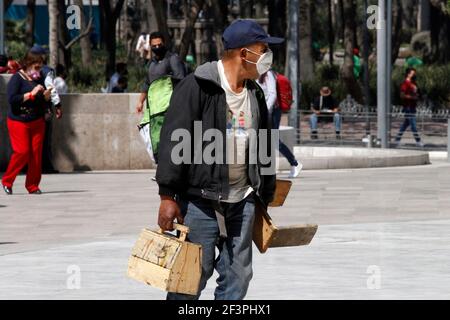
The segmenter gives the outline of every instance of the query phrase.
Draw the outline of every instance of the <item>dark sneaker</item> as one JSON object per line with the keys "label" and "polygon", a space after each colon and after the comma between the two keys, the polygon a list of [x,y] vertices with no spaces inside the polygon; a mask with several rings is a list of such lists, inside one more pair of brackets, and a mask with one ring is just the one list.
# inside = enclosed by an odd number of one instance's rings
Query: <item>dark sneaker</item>
{"label": "dark sneaker", "polygon": [[42,194],[42,191],[39,189],[36,190],[32,192],[29,192],[29,194],[34,194],[38,195]]}

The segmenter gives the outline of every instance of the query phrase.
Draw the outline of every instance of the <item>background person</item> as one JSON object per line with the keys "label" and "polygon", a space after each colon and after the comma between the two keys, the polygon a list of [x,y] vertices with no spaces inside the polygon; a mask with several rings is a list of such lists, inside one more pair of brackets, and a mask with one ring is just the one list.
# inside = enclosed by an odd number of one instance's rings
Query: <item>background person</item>
{"label": "background person", "polygon": [[[41,55],[43,59],[43,65],[40,71],[41,77],[44,81],[44,88],[51,91],[51,102],[54,108],[56,117],[59,120],[62,116],[62,109],[61,100],[54,81],[56,77],[55,70],[48,66],[47,63],[48,49],[38,45],[34,45],[30,50],[31,53]],[[52,132],[53,128],[52,124],[53,118],[53,114],[52,109],[49,109],[45,116],[45,135],[42,156],[42,173],[58,173],[59,171],[54,168],[52,161],[53,156],[52,153]]]}
{"label": "background person", "polygon": [[416,146],[420,147],[424,146],[418,133],[416,121],[416,111],[417,103],[421,94],[417,85],[417,80],[416,69],[412,68],[408,68],[405,73],[405,79],[401,85],[400,90],[400,97],[402,101],[403,109],[405,116],[404,121],[395,139],[395,146],[398,146],[401,140],[403,134],[410,125],[416,142]]}
{"label": "background person", "polygon": [[125,93],[127,88],[128,81],[126,77],[122,76],[118,79],[118,82],[116,86],[112,89],[112,93]]}
{"label": "background person", "polygon": [[[277,100],[277,86],[276,75],[273,70],[269,70],[269,71],[262,75],[257,81],[263,90],[265,95],[267,108],[269,113],[269,117],[272,121],[272,129],[279,129],[281,118],[282,112],[278,105]],[[279,139],[279,150],[282,155],[287,159],[291,167],[290,171],[289,178],[296,178],[299,174],[302,168],[302,164],[298,162],[293,154],[287,146]]]}
{"label": "background person", "polygon": [[9,106],[7,120],[7,125],[12,148],[13,152],[7,169],[2,178],[2,185],[5,192],[11,196],[13,192],[12,187],[17,176],[25,165],[29,165],[26,177],[25,186],[30,194],[42,194],[39,186],[41,179],[42,148],[44,143],[45,125],[44,117],[50,108],[51,90],[45,88],[44,80],[41,75],[41,70],[44,61],[42,55],[32,53],[28,51],[21,64],[23,68],[13,75],[7,86],[7,93]]}
{"label": "background person", "polygon": [[59,63],[56,67],[55,72],[56,76],[54,80],[55,89],[59,95],[62,94],[67,94],[69,90],[67,84],[65,80],[67,78],[67,74],[64,66],[60,64]]}
{"label": "background person", "polygon": [[[152,141],[150,135],[150,109],[151,107],[147,100],[150,87],[154,81],[162,78],[166,76],[171,76],[173,85],[176,85],[179,81],[185,77],[185,67],[179,56],[167,50],[162,33],[158,32],[153,32],[150,36],[150,43],[153,56],[149,64],[146,78],[141,90],[141,94],[136,107],[137,114],[144,113],[138,128],[141,136],[145,144],[148,153],[152,162],[154,163],[158,163],[158,158],[156,152],[153,148]],[[146,102],[146,106],[144,110],[144,106]]]}
{"label": "background person", "polygon": [[320,116],[327,117],[332,117],[335,126],[336,140],[341,138],[340,131],[341,133],[341,117],[339,113],[339,108],[335,100],[332,95],[332,92],[330,88],[326,86],[321,88],[319,96],[315,98],[311,106],[311,111],[313,112],[310,117],[311,139],[318,139],[317,133],[318,123]]}

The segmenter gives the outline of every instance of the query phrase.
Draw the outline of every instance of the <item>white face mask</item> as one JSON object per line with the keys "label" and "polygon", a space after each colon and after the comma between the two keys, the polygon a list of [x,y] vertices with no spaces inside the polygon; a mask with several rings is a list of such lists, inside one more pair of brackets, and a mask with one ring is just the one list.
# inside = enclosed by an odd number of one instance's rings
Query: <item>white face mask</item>
{"label": "white face mask", "polygon": [[252,64],[256,64],[257,71],[260,76],[270,70],[273,60],[273,51],[269,50],[263,54],[260,54],[253,51],[249,49],[245,48],[248,51],[259,56],[261,56],[260,57],[256,63],[245,59],[243,59],[247,62]]}

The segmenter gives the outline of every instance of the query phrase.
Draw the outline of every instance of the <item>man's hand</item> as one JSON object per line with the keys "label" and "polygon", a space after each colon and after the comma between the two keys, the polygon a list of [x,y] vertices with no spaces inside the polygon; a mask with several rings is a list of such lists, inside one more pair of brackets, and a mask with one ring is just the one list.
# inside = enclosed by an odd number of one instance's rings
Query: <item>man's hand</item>
{"label": "man's hand", "polygon": [[144,105],[144,103],[140,101],[139,101],[136,107],[136,113],[138,114],[142,113]]}
{"label": "man's hand", "polygon": [[165,231],[173,231],[173,224],[175,217],[178,223],[183,223],[183,217],[181,213],[180,209],[177,203],[173,198],[166,196],[161,196],[161,201],[159,211],[158,221],[158,225]]}
{"label": "man's hand", "polygon": [[62,112],[61,107],[56,107],[55,110],[55,114],[57,119],[60,119],[62,116]]}

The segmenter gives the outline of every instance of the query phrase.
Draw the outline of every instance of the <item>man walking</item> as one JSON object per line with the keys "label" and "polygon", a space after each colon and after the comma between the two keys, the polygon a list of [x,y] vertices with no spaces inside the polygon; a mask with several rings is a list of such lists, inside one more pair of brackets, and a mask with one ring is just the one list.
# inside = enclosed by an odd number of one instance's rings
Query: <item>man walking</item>
{"label": "man walking", "polygon": [[418,133],[416,122],[416,112],[417,102],[419,98],[419,90],[416,81],[416,69],[412,68],[408,68],[406,71],[406,77],[400,88],[400,97],[402,101],[403,106],[403,110],[405,117],[404,121],[395,139],[395,146],[398,146],[401,140],[403,134],[410,125],[416,142],[416,146],[420,147],[424,146]]}
{"label": "man walking", "polygon": [[[151,141],[150,116],[150,109],[157,106],[151,106],[149,102],[149,89],[154,82],[165,77],[170,76],[172,80],[172,86],[176,85],[179,81],[185,77],[185,68],[179,56],[167,50],[164,40],[163,34],[159,32],[153,32],[150,36],[150,47],[153,53],[153,57],[150,62],[146,79],[142,87],[141,94],[136,109],[137,113],[144,113],[143,117],[138,127],[141,136],[146,146],[147,151],[153,163],[158,163],[158,158]],[[154,100],[156,101],[161,100],[157,96]],[[146,107],[144,111],[144,104],[147,101]],[[170,89],[166,89],[166,91],[172,91],[171,87]]]}
{"label": "man walking", "polygon": [[[280,124],[281,120],[282,111],[277,102],[278,94],[277,81],[275,71],[270,70],[262,75],[257,81],[263,90],[266,99],[266,103],[268,108],[269,114],[269,119],[272,119],[272,129],[279,129]],[[279,143],[279,150],[282,155],[287,159],[291,167],[290,171],[289,178],[296,178],[300,173],[302,169],[303,165],[297,161],[294,155],[286,145],[280,140]]]}
{"label": "man walking", "polygon": [[[219,274],[215,295],[216,299],[236,300],[245,298],[252,275],[252,234],[256,203],[266,206],[272,200],[275,187],[275,167],[273,144],[270,133],[271,125],[263,92],[254,81],[270,69],[272,62],[272,53],[267,45],[281,43],[283,39],[268,36],[261,26],[250,20],[236,20],[223,33],[224,53],[221,60],[203,64],[178,84],[173,94],[161,134],[160,159],[156,175],[161,200],[158,223],[163,230],[172,230],[174,218],[190,227],[189,240],[202,245],[202,273],[199,292],[195,295],[169,293],[167,299],[198,299],[215,268]],[[172,138],[181,130],[188,133],[192,140],[189,144],[191,150],[183,150],[184,163],[178,164],[172,158],[180,144]],[[225,151],[213,162],[196,157],[211,149],[211,145]],[[261,149],[269,150],[270,156],[268,160],[248,161]],[[200,137],[194,128],[199,128],[204,133],[210,131],[220,132],[220,136],[209,140]],[[250,131],[257,132],[258,138],[256,143],[252,143]],[[245,162],[236,161],[236,156],[245,155]],[[216,247],[220,253],[215,256]]]}

